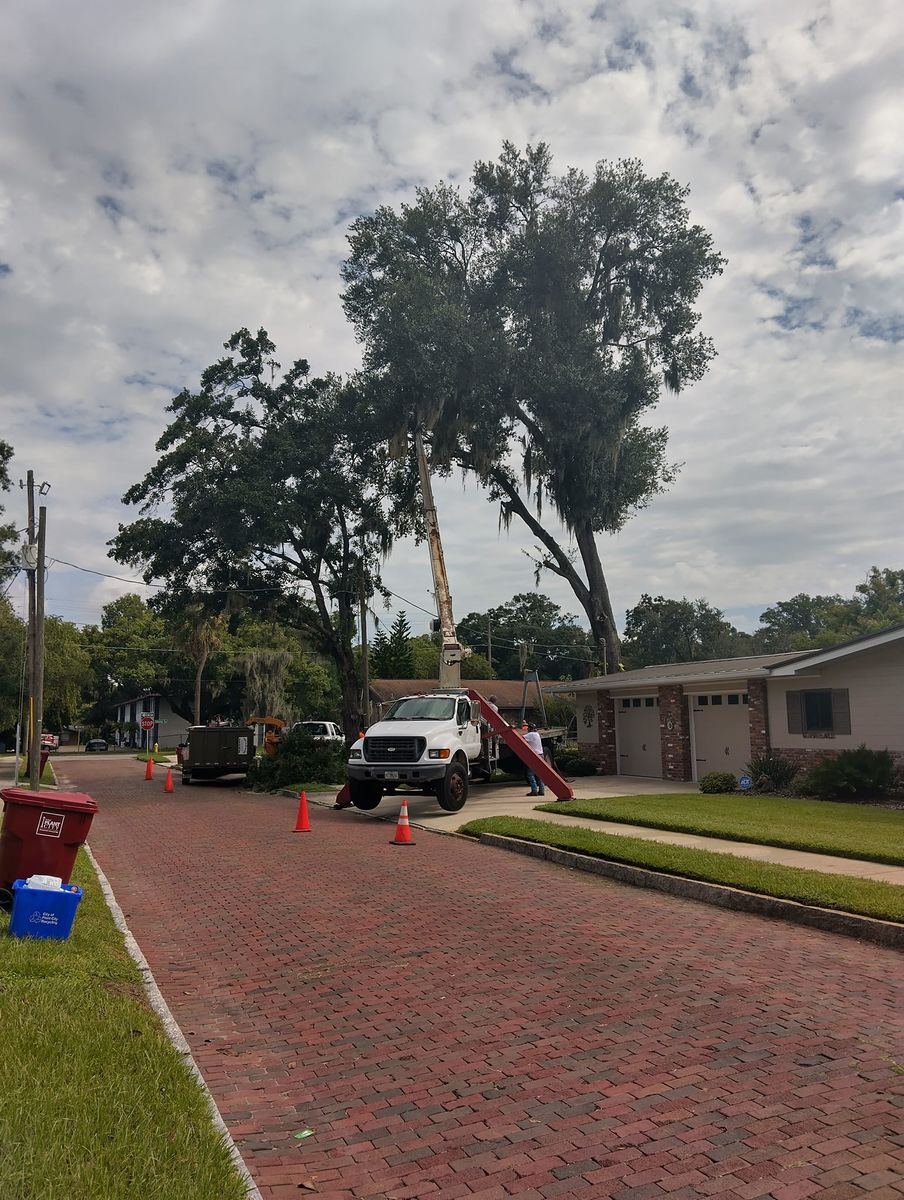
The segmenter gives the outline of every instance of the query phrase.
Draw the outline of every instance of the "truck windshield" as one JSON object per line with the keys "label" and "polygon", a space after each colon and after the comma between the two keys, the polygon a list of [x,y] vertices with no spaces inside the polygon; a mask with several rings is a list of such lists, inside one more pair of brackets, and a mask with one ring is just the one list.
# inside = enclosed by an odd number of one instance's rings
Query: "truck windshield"
{"label": "truck windshield", "polygon": [[441,720],[450,719],[455,714],[455,700],[449,697],[425,697],[404,698],[394,703],[382,719],[387,721],[406,720]]}

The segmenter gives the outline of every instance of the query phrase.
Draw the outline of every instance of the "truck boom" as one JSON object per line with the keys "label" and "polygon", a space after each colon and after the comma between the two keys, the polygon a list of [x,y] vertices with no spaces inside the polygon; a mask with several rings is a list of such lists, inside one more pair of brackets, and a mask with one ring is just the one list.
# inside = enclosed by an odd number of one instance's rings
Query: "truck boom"
{"label": "truck boom", "polygon": [[461,664],[463,653],[456,634],[451,597],[445,565],[438,520],[425,448],[420,431],[415,431],[414,441],[419,473],[429,552],[442,640],[439,669],[439,685],[441,689],[449,688],[458,689],[461,685]]}

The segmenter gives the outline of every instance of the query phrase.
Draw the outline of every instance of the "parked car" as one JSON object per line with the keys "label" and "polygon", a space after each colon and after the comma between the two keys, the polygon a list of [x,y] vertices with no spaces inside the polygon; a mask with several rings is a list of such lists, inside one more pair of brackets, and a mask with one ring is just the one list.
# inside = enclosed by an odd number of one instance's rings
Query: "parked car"
{"label": "parked car", "polygon": [[344,744],[345,739],[338,725],[329,721],[308,720],[294,723],[291,729],[293,733],[303,732],[317,741],[325,741]]}
{"label": "parked car", "polygon": [[108,751],[108,744],[106,740],[100,738],[88,740],[85,745],[85,752],[104,752]]}
{"label": "parked car", "polygon": [[48,751],[57,751],[59,748],[60,740],[58,735],[51,733],[42,733],[41,738],[41,748]]}

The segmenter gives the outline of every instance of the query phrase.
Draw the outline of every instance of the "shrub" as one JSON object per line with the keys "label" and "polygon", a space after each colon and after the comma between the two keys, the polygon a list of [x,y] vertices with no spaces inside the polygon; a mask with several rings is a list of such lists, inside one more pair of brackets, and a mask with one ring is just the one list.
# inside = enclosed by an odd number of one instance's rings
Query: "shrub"
{"label": "shrub", "polygon": [[555,767],[561,774],[570,774],[576,776],[587,776],[597,774],[596,764],[580,755],[577,751],[569,750],[564,750],[555,753]]}
{"label": "shrub", "polygon": [[822,799],[863,800],[885,796],[896,784],[896,774],[894,761],[888,750],[871,750],[862,744],[855,749],[842,751],[836,756],[820,763],[810,770],[800,785],[804,792]]}
{"label": "shrub", "polygon": [[252,764],[248,774],[248,782],[254,791],[273,791],[288,785],[302,782],[341,783],[345,777],[346,751],[343,744],[317,741],[304,732],[286,734],[280,741],[274,755],[263,755],[256,758]]}
{"label": "shrub", "polygon": [[781,792],[789,789],[798,772],[797,766],[790,760],[770,751],[765,754],[752,758],[745,768],[752,780],[754,788],[763,792]]}
{"label": "shrub", "polygon": [[710,794],[735,792],[737,788],[737,778],[732,772],[712,771],[703,776],[699,783],[699,792]]}

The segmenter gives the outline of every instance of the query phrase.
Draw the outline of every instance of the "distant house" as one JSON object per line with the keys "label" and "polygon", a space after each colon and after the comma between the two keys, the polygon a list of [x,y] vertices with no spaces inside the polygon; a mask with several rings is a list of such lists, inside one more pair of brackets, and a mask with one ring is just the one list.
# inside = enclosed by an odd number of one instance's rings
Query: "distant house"
{"label": "distant house", "polygon": [[548,685],[548,692],[573,694],[576,704],[579,749],[605,773],[694,781],[713,769],[742,773],[750,759],[771,749],[804,768],[859,744],[875,749],[888,749],[904,769],[904,625],[822,650],[685,663],[669,663],[576,682]]}
{"label": "distant house", "polygon": [[[524,693],[524,683],[520,680],[461,680],[462,688],[472,689],[489,702],[489,696],[496,696],[499,713],[510,723],[520,720]],[[438,686],[436,680],[412,679],[406,680],[375,680],[370,683],[370,694],[373,720],[379,719],[392,702],[404,696],[417,695],[436,690]],[[536,684],[532,682],[528,685],[525,712],[525,720],[541,722],[542,718],[538,701]],[[544,693],[553,685],[541,680],[540,686]]]}
{"label": "distant house", "polygon": [[143,715],[148,714],[154,718],[154,726],[150,733],[150,743],[172,748],[185,741],[185,736],[191,724],[174,712],[168,698],[159,694],[146,694],[135,699],[123,702],[117,706],[114,721],[121,727],[135,725],[135,729],[122,728],[119,734],[119,744],[139,747],[147,743],[147,735],[140,730],[140,723]]}

